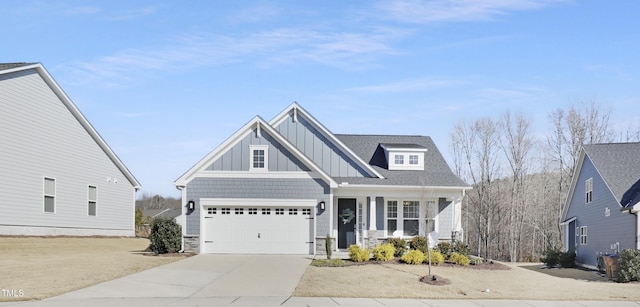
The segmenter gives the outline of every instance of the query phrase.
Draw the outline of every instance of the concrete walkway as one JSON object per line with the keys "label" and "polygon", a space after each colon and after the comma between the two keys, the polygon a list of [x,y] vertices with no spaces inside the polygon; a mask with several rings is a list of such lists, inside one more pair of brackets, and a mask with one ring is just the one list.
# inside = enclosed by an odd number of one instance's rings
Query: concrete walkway
{"label": "concrete walkway", "polygon": [[563,301],[467,300],[392,299],[356,298],[327,298],[290,297],[312,259],[308,256],[228,255],[199,255],[176,262],[40,301],[33,301],[0,303],[1,307],[9,306],[32,307],[67,306],[107,306],[111,307],[136,306],[463,306],[512,306],[545,307],[556,306],[579,307],[629,306],[640,307],[638,302]]}

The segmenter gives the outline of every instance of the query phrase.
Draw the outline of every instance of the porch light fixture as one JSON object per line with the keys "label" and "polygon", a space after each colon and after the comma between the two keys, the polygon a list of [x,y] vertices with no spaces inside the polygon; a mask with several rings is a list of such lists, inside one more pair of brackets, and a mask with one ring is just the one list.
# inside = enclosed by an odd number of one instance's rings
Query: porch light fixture
{"label": "porch light fixture", "polygon": [[322,201],[318,204],[320,205],[320,210],[323,210],[324,212],[325,208],[325,203],[326,202]]}
{"label": "porch light fixture", "polygon": [[193,200],[189,200],[187,206],[189,211],[193,211],[195,208],[195,202]]}

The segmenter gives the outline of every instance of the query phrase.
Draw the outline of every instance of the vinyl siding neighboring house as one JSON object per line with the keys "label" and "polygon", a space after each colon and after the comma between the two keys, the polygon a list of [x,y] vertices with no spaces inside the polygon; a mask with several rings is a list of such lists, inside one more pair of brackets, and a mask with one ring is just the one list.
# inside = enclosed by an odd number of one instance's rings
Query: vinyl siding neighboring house
{"label": "vinyl siding neighboring house", "polygon": [[592,268],[597,268],[597,256],[615,253],[627,248],[637,249],[636,236],[638,219],[637,215],[628,213],[637,213],[636,205],[637,200],[630,202],[639,195],[637,185],[640,175],[640,143],[610,143],[585,145],[581,152],[572,181],[571,186],[563,212],[561,223],[564,229],[564,250],[575,250],[577,263],[582,266]]}
{"label": "vinyl siding neighboring house", "polygon": [[13,64],[0,64],[0,166],[3,175],[0,179],[0,235],[83,235],[134,236],[134,210],[135,192],[140,188],[140,184],[53,79],[40,63],[17,63]]}

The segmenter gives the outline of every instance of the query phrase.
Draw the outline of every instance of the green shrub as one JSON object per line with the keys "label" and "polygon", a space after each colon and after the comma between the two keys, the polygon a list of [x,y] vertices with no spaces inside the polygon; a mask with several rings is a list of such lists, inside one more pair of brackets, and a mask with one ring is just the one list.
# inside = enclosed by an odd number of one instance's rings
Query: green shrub
{"label": "green shrub", "polygon": [[617,278],[616,276],[618,282],[625,282],[636,281],[640,280],[640,251],[633,249],[625,249],[621,251],[619,256],[617,268]]}
{"label": "green shrub", "polygon": [[571,268],[575,267],[576,255],[575,251],[571,250],[570,251],[564,252],[560,252],[558,258],[558,262],[562,268]]}
{"label": "green shrub", "polygon": [[422,236],[415,236],[409,241],[409,245],[410,249],[423,251],[421,252],[426,253],[428,248],[427,239],[426,237]]}
{"label": "green shrub", "polygon": [[368,261],[370,258],[370,251],[367,249],[363,249],[359,246],[355,244],[354,244],[350,246],[349,247],[349,256],[352,261],[357,262],[361,262]]}
{"label": "green shrub", "polygon": [[401,257],[401,261],[410,264],[420,264],[424,262],[426,258],[423,252],[419,250],[410,250]]}
{"label": "green shrub", "polygon": [[150,248],[155,254],[173,253],[179,251],[181,247],[181,226],[176,223],[174,219],[164,218],[155,218],[152,223],[151,231],[149,237],[150,243]]}
{"label": "green shrub", "polygon": [[330,260],[332,255],[332,240],[329,234],[327,234],[325,238],[325,242],[326,256],[328,260]]}
{"label": "green shrub", "polygon": [[462,254],[458,253],[452,253],[449,260],[453,263],[458,265],[467,266],[470,264],[470,261],[468,257]]}
{"label": "green shrub", "polygon": [[454,252],[468,257],[469,255],[469,246],[463,242],[461,241],[457,241],[454,246]]}
{"label": "green shrub", "polygon": [[470,256],[469,258],[471,266],[472,265],[479,265],[483,263],[483,259],[479,257]]}
{"label": "green shrub", "polygon": [[558,264],[559,264],[560,251],[556,249],[548,249],[545,253],[545,255],[541,260],[546,266],[550,268],[554,267]]}
{"label": "green shrub", "polygon": [[[430,252],[431,260],[431,264],[438,265],[443,263],[444,261],[444,256],[439,251],[434,249],[430,249],[429,254]],[[425,254],[425,261],[427,261],[429,260]]]}
{"label": "green shrub", "polygon": [[395,248],[392,244],[388,243],[384,243],[386,244],[381,244],[374,247],[373,250],[373,256],[375,260],[382,261],[388,261],[393,259],[394,257],[395,252]]}
{"label": "green shrub", "polygon": [[404,239],[400,238],[391,238],[387,239],[387,243],[389,243],[393,245],[395,249],[394,257],[401,257],[407,250],[407,243]]}
{"label": "green shrub", "polygon": [[441,242],[437,244],[437,248],[439,252],[443,255],[445,259],[449,259],[450,256],[452,252],[452,247],[451,243],[447,242]]}
{"label": "green shrub", "polygon": [[344,260],[340,259],[314,259],[311,264],[312,266],[321,267],[339,267],[346,266],[347,264]]}

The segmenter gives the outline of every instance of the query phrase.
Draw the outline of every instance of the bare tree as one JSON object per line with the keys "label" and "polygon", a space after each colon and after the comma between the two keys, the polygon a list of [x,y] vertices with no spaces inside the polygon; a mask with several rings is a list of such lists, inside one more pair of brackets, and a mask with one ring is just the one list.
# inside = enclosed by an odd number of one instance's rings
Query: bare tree
{"label": "bare tree", "polygon": [[497,154],[499,143],[498,125],[492,118],[482,118],[470,124],[461,123],[456,125],[452,134],[452,143],[459,165],[455,167],[462,173],[462,164],[466,165],[466,175],[475,186],[474,201],[469,201],[468,212],[474,220],[478,242],[477,247],[479,256],[484,252],[484,258],[490,258],[489,244],[494,236],[493,223],[495,218],[500,217],[496,214],[498,209],[497,194],[493,190],[493,181],[499,177],[499,169],[497,158]]}
{"label": "bare tree", "polygon": [[[609,126],[611,110],[605,110],[598,108],[594,100],[590,104],[586,105],[582,103],[571,105],[567,110],[559,109],[551,113],[550,117],[553,127],[552,133],[547,138],[548,149],[558,173],[556,200],[554,201],[556,205],[555,219],[559,219],[561,214],[570,182],[571,176],[573,176],[581,148],[585,144],[612,142],[614,133]],[[561,233],[561,229],[558,223],[556,229],[560,237]]]}
{"label": "bare tree", "polygon": [[527,217],[527,198],[528,178],[530,157],[533,146],[533,140],[530,135],[530,122],[523,114],[519,113],[514,116],[508,111],[504,115],[501,122],[502,132],[504,136],[502,146],[510,171],[510,196],[508,204],[509,209],[508,222],[507,221],[509,254],[511,262],[518,261],[518,256],[521,249],[522,237],[523,231]]}

